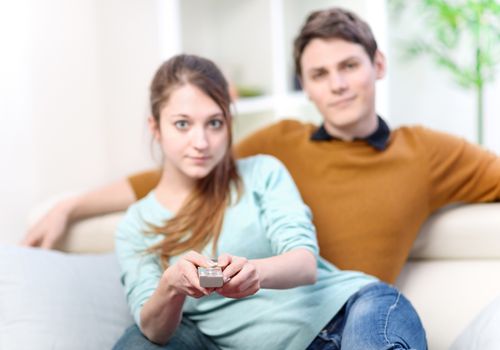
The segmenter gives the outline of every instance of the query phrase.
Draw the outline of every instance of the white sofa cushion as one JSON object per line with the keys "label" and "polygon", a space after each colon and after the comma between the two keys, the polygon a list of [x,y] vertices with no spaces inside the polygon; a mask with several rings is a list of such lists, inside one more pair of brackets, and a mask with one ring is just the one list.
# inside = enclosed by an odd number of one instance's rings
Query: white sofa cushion
{"label": "white sofa cushion", "polygon": [[118,212],[120,213],[109,214],[83,220],[76,223],[70,227],[67,235],[56,245],[56,249],[66,252],[77,253],[104,253],[114,251],[114,235],[117,226],[124,214],[123,212]]}
{"label": "white sofa cushion", "polygon": [[410,256],[416,259],[500,259],[500,203],[484,203],[482,204],[471,204],[446,208],[432,215],[423,226],[412,249]]}
{"label": "white sofa cushion", "polygon": [[[421,318],[427,333],[428,344],[430,350],[447,350],[459,334],[478,313],[500,293],[500,281],[498,277],[500,269],[500,260],[482,260],[478,259],[464,260],[452,259],[442,260],[413,260],[406,264],[396,284],[414,305]],[[467,350],[481,349],[472,347]],[[500,349],[499,342],[496,349]]]}
{"label": "white sofa cushion", "polygon": [[114,254],[94,255],[71,255],[59,252],[0,245],[0,349],[16,349],[20,350],[43,349],[59,350],[110,349],[126,328],[133,323],[119,279],[119,267]]}

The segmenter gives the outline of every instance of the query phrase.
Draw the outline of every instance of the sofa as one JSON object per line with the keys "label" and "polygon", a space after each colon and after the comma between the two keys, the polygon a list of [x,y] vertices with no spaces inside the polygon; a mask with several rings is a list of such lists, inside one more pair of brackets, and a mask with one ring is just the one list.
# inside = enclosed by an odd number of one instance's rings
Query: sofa
{"label": "sofa", "polygon": [[[2,243],[8,240],[0,236],[0,349],[109,349],[123,332],[132,322],[119,281],[119,268],[113,253],[113,232],[123,213],[117,213],[80,221],[72,226],[68,235],[57,247],[58,251],[24,248]],[[407,262],[396,284],[412,302],[422,318],[431,350],[500,349],[500,341],[495,325],[500,325],[500,301],[494,300],[500,293],[500,256],[500,202],[449,207],[433,215],[423,226]]]}

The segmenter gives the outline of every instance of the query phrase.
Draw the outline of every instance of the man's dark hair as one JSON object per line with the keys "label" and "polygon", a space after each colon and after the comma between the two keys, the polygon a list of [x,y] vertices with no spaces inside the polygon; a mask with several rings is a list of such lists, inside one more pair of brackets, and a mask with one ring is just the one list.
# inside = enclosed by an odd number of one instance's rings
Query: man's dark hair
{"label": "man's dark hair", "polygon": [[354,13],[344,9],[336,7],[313,12],[309,15],[294,42],[294,60],[296,73],[300,77],[302,74],[300,62],[304,51],[309,42],[316,38],[325,39],[340,39],[361,45],[364,49],[373,63],[377,48],[377,44],[370,27],[367,23]]}

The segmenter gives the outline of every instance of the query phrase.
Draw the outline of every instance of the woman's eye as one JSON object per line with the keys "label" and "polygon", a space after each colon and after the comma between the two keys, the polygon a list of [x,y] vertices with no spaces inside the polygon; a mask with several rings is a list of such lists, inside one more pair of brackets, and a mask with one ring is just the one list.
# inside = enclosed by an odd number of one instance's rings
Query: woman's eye
{"label": "woman's eye", "polygon": [[210,127],[214,129],[220,129],[223,125],[223,121],[219,119],[214,119],[209,122]]}
{"label": "woman's eye", "polygon": [[182,129],[186,129],[188,126],[188,122],[184,120],[180,120],[175,122],[174,123],[175,127],[182,130]]}

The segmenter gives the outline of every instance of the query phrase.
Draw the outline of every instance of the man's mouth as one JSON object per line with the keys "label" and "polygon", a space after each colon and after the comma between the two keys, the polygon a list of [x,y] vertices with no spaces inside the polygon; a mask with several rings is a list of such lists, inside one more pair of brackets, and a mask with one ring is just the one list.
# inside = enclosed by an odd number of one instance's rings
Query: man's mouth
{"label": "man's mouth", "polygon": [[341,107],[345,106],[349,104],[356,99],[356,96],[349,96],[351,97],[343,98],[341,99],[333,102],[328,105],[330,107]]}

